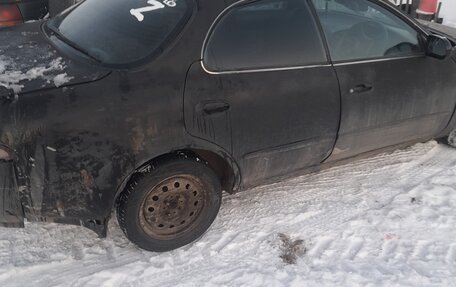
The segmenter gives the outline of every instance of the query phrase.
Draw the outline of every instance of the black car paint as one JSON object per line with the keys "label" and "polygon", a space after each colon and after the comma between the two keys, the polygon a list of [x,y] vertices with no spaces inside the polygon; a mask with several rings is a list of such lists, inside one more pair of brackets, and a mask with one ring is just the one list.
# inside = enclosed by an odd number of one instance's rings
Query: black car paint
{"label": "black car paint", "polygon": [[[456,92],[453,86],[449,85],[454,77],[454,62],[449,58],[443,61],[428,57],[424,55],[410,58],[353,65],[336,66],[336,71],[339,77],[341,87],[342,105],[342,116],[338,142],[330,160],[340,159],[388,146],[396,145],[406,141],[417,139],[417,135],[424,138],[432,138],[446,127],[456,105]],[[357,86],[370,85],[370,90],[357,92],[352,90]]]}
{"label": "black car paint", "polygon": [[[340,100],[336,74],[331,67],[318,67],[307,69],[261,72],[250,72],[237,74],[215,75],[206,73],[199,63],[194,63],[189,71],[184,100],[185,121],[189,134],[217,143],[232,154],[242,171],[242,185],[246,187],[260,184],[265,179],[321,163],[330,153],[335,143],[340,115]],[[216,103],[226,103],[230,108],[216,113],[207,112],[207,108]],[[306,81],[313,78],[317,80]]]}
{"label": "black car paint", "polygon": [[[62,58],[64,71],[72,80],[59,88],[46,80],[40,79],[24,83],[24,88],[19,95],[3,101],[0,107],[0,151],[10,155],[3,157],[1,166],[8,171],[2,174],[2,184],[9,192],[1,196],[10,207],[0,211],[0,225],[21,226],[23,216],[32,221],[52,221],[86,226],[103,236],[117,196],[134,175],[153,166],[158,159],[178,153],[194,154],[209,163],[223,179],[224,189],[230,192],[237,191],[303,170],[316,170],[322,164],[333,162],[361,153],[403,143],[409,143],[445,135],[456,126],[455,108],[456,94],[451,78],[456,74],[456,66],[451,58],[442,61],[424,56],[414,58],[356,65],[317,67],[309,69],[228,74],[208,74],[201,64],[201,50],[207,34],[217,16],[234,1],[201,1],[186,27],[158,58],[127,70],[102,67],[55,40],[51,42],[46,38],[40,22],[4,29],[0,34],[0,43],[15,41],[23,43],[25,50],[21,53],[0,45],[1,52],[17,59],[24,72],[36,65],[35,60],[44,64],[54,59]],[[373,86],[373,93],[350,94],[349,89],[366,83]],[[32,59],[34,52],[44,52],[43,56]],[[15,204],[18,190],[21,204]],[[380,4],[393,11],[390,5]],[[414,84],[410,88],[405,82]]]}

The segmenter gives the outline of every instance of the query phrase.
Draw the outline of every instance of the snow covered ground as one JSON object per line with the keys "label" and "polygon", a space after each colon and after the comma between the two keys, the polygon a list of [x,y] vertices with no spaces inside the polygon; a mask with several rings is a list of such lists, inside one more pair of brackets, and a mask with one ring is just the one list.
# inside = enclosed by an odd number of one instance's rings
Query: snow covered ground
{"label": "snow covered ground", "polygon": [[196,243],[176,251],[160,254],[142,251],[126,241],[116,223],[112,220],[108,239],[97,239],[93,233],[83,228],[62,225],[29,223],[24,230],[0,229],[0,286],[226,286],[456,286],[456,150],[432,141],[409,148],[340,166],[325,171],[254,189],[234,195],[225,195],[220,215],[210,230]]}

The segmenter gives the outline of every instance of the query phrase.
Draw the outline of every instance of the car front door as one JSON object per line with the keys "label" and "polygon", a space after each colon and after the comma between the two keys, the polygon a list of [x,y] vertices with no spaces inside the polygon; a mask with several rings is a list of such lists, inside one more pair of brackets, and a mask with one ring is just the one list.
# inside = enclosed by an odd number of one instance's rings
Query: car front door
{"label": "car front door", "polygon": [[222,13],[209,33],[208,38],[204,46],[203,61],[193,64],[188,73],[185,95],[185,121],[187,130],[192,135],[215,143],[234,156],[241,168],[243,185],[248,186],[260,183],[266,179],[278,176],[322,162],[331,153],[336,138],[340,115],[340,97],[337,77],[327,58],[327,54],[308,2],[304,0],[265,0],[261,1],[246,1],[231,7]]}
{"label": "car front door", "polygon": [[426,56],[424,47],[426,39],[425,33],[380,1],[360,0],[313,0],[330,49],[330,54],[340,82],[342,107],[340,132],[337,143],[330,160],[336,160],[394,145],[433,137],[446,127],[454,109],[456,98],[456,93],[452,87],[456,66],[450,59],[442,60]]}

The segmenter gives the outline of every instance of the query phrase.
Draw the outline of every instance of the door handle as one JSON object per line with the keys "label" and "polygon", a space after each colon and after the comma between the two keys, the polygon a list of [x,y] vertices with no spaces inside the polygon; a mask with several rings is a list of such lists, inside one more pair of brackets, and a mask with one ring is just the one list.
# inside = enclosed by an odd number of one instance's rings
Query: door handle
{"label": "door handle", "polygon": [[349,90],[350,94],[361,93],[370,91],[374,88],[373,87],[371,84],[365,83],[363,84],[361,84],[354,87]]}
{"label": "door handle", "polygon": [[203,112],[208,115],[216,114],[218,113],[222,113],[228,110],[229,110],[230,106],[228,103],[222,102],[212,102],[214,103],[209,103],[205,104],[203,108]]}

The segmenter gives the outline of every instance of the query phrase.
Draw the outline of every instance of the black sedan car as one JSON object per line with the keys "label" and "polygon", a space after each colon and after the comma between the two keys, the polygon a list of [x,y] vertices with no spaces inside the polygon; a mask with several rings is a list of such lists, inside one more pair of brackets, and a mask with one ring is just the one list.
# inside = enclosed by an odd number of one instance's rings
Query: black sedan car
{"label": "black sedan car", "polygon": [[0,223],[5,226],[23,226],[24,219],[84,225],[104,237],[111,214],[115,211],[120,226],[128,238],[142,248],[155,251],[171,250],[193,242],[209,228],[220,208],[222,190],[232,193],[285,177],[321,169],[360,155],[372,154],[430,139],[448,137],[456,127],[456,65],[455,40],[449,35],[426,28],[403,15],[391,5],[378,0],[109,0],[85,0],[53,19],[4,29],[0,32],[0,162],[1,188]]}
{"label": "black sedan car", "polygon": [[21,23],[33,20],[37,20],[43,18],[47,14],[48,10],[48,0],[0,0],[0,28],[3,27],[13,26]]}

